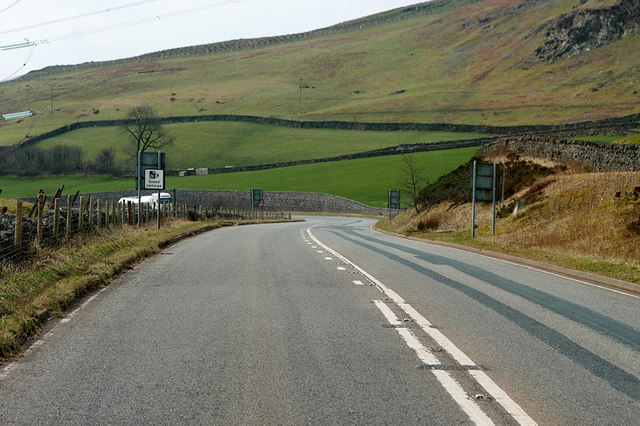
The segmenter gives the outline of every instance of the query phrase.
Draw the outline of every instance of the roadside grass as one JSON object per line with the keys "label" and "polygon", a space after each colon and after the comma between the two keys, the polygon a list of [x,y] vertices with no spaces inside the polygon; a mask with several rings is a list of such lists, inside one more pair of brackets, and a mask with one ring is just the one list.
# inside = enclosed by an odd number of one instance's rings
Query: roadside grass
{"label": "roadside grass", "polygon": [[[175,144],[162,149],[167,155],[167,168],[171,170],[180,170],[191,167],[210,168],[222,168],[229,165],[236,166],[244,166],[331,157],[383,148],[403,144],[424,143],[485,137],[485,134],[444,132],[396,131],[368,131],[329,129],[302,129],[260,124],[236,122],[197,122],[165,125],[167,132],[175,137]],[[120,164],[131,163],[131,169],[136,168],[125,152],[129,140],[116,127],[76,129],[75,130],[41,142],[36,145],[47,149],[60,145],[76,146],[82,148],[85,153],[85,160],[93,160],[104,147],[116,148],[116,162]]]}
{"label": "roadside grass", "polygon": [[[640,284],[640,236],[634,224],[640,221],[640,210],[634,198],[623,196],[632,193],[640,180],[640,172],[557,174],[554,181],[544,188],[540,197],[531,204],[521,205],[518,213],[497,220],[497,236],[491,237],[491,218],[490,205],[484,204],[477,206],[477,222],[476,239],[471,239],[471,207],[469,203],[454,206],[449,203],[443,203],[417,216],[406,211],[389,223],[384,221],[377,225],[384,229],[422,238],[455,243],[513,255],[597,274],[633,283]],[[437,214],[442,219],[436,232],[421,232],[417,230],[417,223]],[[527,189],[514,196],[523,201]],[[622,196],[616,198],[616,192],[621,192]]]}
{"label": "roadside grass", "polygon": [[[324,193],[345,197],[375,207],[386,207],[388,189],[396,189],[401,173],[402,160],[400,156],[385,156],[380,157],[305,165],[260,171],[181,177],[166,177],[166,188],[220,190],[249,190],[253,188],[261,188],[267,191],[294,191]],[[41,187],[47,194],[52,194],[64,183],[66,195],[78,191],[82,193],[122,190],[131,190],[135,187],[133,178],[114,179],[106,177],[61,176],[46,178],[14,178],[0,177],[0,186],[3,190],[3,196],[11,198],[35,196]],[[464,148],[453,150],[426,152],[411,154],[416,160],[417,165],[425,170],[429,180],[433,180],[466,162],[475,154],[478,148]]]}
{"label": "roadside grass", "polygon": [[45,311],[48,316],[60,316],[79,299],[89,292],[109,283],[112,278],[142,259],[157,253],[170,243],[184,237],[223,226],[230,226],[234,222],[197,222],[171,221],[159,230],[149,228],[139,229],[127,226],[114,230],[102,231],[92,236],[79,236],[63,248],[43,250],[39,256],[22,267],[3,266],[0,271],[0,360],[5,359],[18,352],[27,339],[34,336],[40,328],[41,324],[37,317],[39,312]]}

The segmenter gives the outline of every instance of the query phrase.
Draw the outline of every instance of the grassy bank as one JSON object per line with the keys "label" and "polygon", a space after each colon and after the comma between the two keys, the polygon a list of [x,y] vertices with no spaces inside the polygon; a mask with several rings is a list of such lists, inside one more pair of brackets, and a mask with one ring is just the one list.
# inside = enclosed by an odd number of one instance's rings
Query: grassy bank
{"label": "grassy bank", "polygon": [[[491,237],[491,220],[490,205],[478,205],[476,239],[471,239],[471,207],[469,203],[458,205],[443,203],[417,215],[407,211],[389,223],[385,222],[378,224],[380,228],[421,238],[455,243],[554,264],[568,268],[592,273],[633,283],[640,284],[640,202],[634,192],[640,181],[640,172],[622,173],[584,173],[557,175],[550,179],[544,178],[548,183],[542,190],[539,182],[522,191],[506,202],[510,207],[504,216],[497,221],[496,236]],[[515,210],[516,202],[520,208]]]}

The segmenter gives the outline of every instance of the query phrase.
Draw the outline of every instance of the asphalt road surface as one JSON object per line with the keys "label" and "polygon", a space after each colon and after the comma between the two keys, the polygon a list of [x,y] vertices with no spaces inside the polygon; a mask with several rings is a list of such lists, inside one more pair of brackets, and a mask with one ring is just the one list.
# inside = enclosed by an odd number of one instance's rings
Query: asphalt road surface
{"label": "asphalt road surface", "polygon": [[65,319],[55,321],[21,359],[0,368],[0,424],[536,424],[638,424],[640,420],[640,298],[517,265],[456,250],[384,235],[369,229],[374,221],[354,218],[309,218],[303,223],[275,224],[221,229],[178,243],[124,275],[114,284],[91,297]]}

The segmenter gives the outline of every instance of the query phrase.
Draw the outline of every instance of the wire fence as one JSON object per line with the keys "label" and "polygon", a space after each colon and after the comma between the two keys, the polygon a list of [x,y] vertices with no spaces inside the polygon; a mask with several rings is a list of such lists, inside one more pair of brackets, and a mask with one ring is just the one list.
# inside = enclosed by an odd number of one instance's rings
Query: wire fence
{"label": "wire fence", "polygon": [[0,206],[0,265],[5,264],[19,263],[32,257],[41,249],[46,247],[55,248],[77,236],[91,234],[103,230],[126,226],[160,226],[164,223],[174,220],[244,220],[253,219],[270,220],[291,219],[291,213],[258,210],[224,209],[219,207],[191,206],[179,203],[143,203],[139,205],[132,202],[120,203],[89,197],[68,195],[65,199],[58,197],[49,202],[43,194],[39,194],[37,201],[32,205],[21,201],[12,201]]}

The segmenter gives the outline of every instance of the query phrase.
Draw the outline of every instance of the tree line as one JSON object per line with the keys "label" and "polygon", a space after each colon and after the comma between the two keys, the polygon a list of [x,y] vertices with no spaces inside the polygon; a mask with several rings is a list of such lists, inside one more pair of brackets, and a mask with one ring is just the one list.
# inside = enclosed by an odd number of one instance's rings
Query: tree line
{"label": "tree line", "polygon": [[86,160],[84,151],[79,146],[60,145],[49,148],[45,148],[33,145],[21,146],[5,149],[0,157],[0,176],[16,176],[23,177],[49,175],[64,175],[83,174],[121,176],[135,172],[135,160],[138,151],[159,150],[174,143],[174,137],[165,132],[162,121],[152,107],[145,105],[141,105],[131,109],[120,125],[121,133],[127,137],[129,142],[125,150],[132,161],[126,166],[116,163],[116,150],[112,147],[102,149],[93,160]]}
{"label": "tree line", "polygon": [[49,148],[34,146],[30,146],[7,150],[0,157],[0,175],[26,177],[33,176],[52,175],[89,174],[118,176],[130,171],[125,169],[115,161],[115,148],[105,148],[100,151],[93,160],[87,160],[85,153],[80,147],[74,146],[60,145]]}

